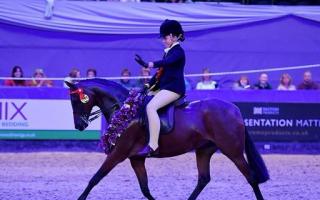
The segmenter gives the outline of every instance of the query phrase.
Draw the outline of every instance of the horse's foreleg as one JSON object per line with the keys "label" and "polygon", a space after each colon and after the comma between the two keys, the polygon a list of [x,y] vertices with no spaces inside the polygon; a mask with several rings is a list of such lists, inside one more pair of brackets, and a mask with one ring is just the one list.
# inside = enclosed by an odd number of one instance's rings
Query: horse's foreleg
{"label": "horse's foreleg", "polygon": [[93,177],[92,177],[83,193],[81,195],[78,199],[79,200],[85,200],[94,186],[98,184],[102,178],[106,176],[116,165],[126,159],[124,158],[126,157],[115,156],[111,154],[106,158],[106,159],[100,168]]}
{"label": "horse's foreleg", "polygon": [[216,147],[214,146],[203,149],[197,149],[196,152],[196,156],[198,172],[198,182],[196,187],[189,198],[187,199],[190,200],[195,200],[204,188],[210,181],[210,161],[211,157],[216,150]]}
{"label": "horse's foreleg", "polygon": [[138,179],[138,180],[140,187],[141,190],[144,196],[149,200],[154,200],[154,198],[151,194],[149,190],[148,184],[148,180],[147,173],[145,167],[145,158],[132,158],[130,159],[131,165],[132,167]]}

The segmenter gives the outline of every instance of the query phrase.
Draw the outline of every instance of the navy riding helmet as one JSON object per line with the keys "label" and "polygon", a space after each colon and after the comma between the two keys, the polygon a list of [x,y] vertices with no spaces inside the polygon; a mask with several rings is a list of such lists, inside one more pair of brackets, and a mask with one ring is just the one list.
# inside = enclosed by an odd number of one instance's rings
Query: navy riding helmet
{"label": "navy riding helmet", "polygon": [[178,37],[180,41],[184,41],[185,37],[184,36],[184,32],[181,25],[178,21],[174,20],[171,20],[167,19],[161,24],[160,29],[160,37],[164,37],[168,35],[172,34]]}

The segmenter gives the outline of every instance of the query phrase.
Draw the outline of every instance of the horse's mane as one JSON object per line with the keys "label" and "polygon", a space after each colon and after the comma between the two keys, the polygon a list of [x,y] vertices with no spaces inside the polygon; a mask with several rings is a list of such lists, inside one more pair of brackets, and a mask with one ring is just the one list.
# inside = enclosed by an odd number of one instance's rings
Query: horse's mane
{"label": "horse's mane", "polygon": [[129,92],[129,90],[124,87],[120,84],[114,81],[112,81],[104,79],[95,78],[93,79],[87,79],[79,81],[78,84],[80,86],[87,87],[91,87],[95,88],[97,87],[101,89],[106,92],[108,92],[111,94],[120,94],[125,95],[120,97],[118,95],[119,100],[123,101],[128,94]]}
{"label": "horse's mane", "polygon": [[114,81],[107,80],[105,79],[95,78],[93,79],[88,79],[82,80],[77,83],[80,85],[93,86],[97,86],[97,84],[105,87],[113,87],[111,88],[115,87],[116,89],[123,90],[128,90],[125,88],[120,84]]}

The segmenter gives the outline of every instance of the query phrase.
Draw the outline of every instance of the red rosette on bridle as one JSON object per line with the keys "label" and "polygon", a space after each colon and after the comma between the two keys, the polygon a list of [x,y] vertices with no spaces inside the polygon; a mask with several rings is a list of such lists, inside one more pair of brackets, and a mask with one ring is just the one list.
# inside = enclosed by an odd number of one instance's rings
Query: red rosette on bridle
{"label": "red rosette on bridle", "polygon": [[79,89],[70,92],[70,94],[78,94],[81,101],[82,100],[85,98],[84,95],[83,90],[81,88],[77,88]]}

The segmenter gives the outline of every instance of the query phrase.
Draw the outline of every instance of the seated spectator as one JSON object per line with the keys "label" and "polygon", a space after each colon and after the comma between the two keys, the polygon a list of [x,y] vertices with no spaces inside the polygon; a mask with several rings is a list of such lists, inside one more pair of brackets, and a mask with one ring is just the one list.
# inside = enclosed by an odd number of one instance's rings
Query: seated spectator
{"label": "seated spectator", "polygon": [[124,87],[129,90],[136,87],[135,81],[131,79],[127,78],[130,77],[131,77],[131,72],[126,68],[122,70],[121,75],[122,79],[120,79],[120,84]]}
{"label": "seated spectator", "polygon": [[248,77],[244,75],[242,75],[238,81],[234,84],[233,89],[238,90],[244,90],[251,89],[251,86],[250,86]]}
{"label": "seated spectator", "polygon": [[296,87],[292,84],[292,80],[291,76],[287,73],[283,73],[285,74],[282,74],[280,81],[280,83],[277,89],[278,90],[296,90]]}
{"label": "seated spectator", "polygon": [[196,88],[198,90],[209,90],[216,89],[217,83],[218,82],[216,82],[212,80],[211,81],[210,70],[207,68],[206,67],[203,71],[202,81],[201,81],[197,83]]}
{"label": "seated spectator", "polygon": [[254,89],[272,89],[271,85],[268,82],[268,75],[265,73],[261,73],[259,78],[259,82],[254,85]]}
{"label": "seated spectator", "polygon": [[[77,82],[77,80],[74,80],[81,77],[80,71],[76,68],[73,68],[70,72],[68,77],[67,77],[63,80],[71,83]],[[64,87],[66,88],[70,88],[65,84],[64,82]]]}
{"label": "seated spectator", "polygon": [[[7,86],[27,86],[27,84],[25,80],[18,80],[8,79],[4,81],[4,85]],[[23,71],[21,67],[19,66],[14,66],[12,70],[11,77],[16,78],[23,78]]]}
{"label": "seated spectator", "polygon": [[90,67],[87,71],[86,75],[88,76],[86,77],[90,79],[91,78],[96,78],[97,74],[97,71],[95,69],[91,68]]}
{"label": "seated spectator", "polygon": [[[44,73],[43,69],[39,69],[41,68],[37,69],[36,69],[33,75],[33,79],[30,81],[28,85],[30,86],[41,87],[52,87],[52,81],[44,79],[41,78],[46,78],[45,74]],[[39,79],[40,78],[42,79]]]}
{"label": "seated spectator", "polygon": [[319,85],[312,80],[312,73],[309,71],[305,71],[307,72],[304,72],[303,78],[303,82],[297,86],[297,89],[308,90],[319,89]]}
{"label": "seated spectator", "polygon": [[186,88],[186,91],[188,91],[192,90],[192,86],[190,80],[185,77],[184,80]]}
{"label": "seated spectator", "polygon": [[140,76],[144,77],[145,78],[140,78],[137,82],[137,87],[142,88],[145,84],[149,83],[150,79],[150,70],[151,69],[147,68],[142,67],[141,69]]}

